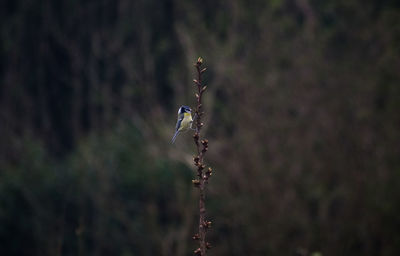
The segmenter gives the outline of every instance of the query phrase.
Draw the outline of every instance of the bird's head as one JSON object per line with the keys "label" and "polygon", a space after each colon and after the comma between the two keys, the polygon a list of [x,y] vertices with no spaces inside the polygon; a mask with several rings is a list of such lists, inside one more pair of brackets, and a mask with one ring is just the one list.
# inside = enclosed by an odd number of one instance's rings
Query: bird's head
{"label": "bird's head", "polygon": [[187,106],[181,106],[178,111],[178,114],[189,113],[191,113],[191,108]]}

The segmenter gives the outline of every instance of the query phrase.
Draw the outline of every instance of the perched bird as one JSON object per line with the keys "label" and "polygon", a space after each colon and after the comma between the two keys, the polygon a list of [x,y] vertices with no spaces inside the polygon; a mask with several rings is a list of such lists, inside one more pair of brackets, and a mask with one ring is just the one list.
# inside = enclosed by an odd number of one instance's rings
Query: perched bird
{"label": "perched bird", "polygon": [[172,139],[172,142],[173,144],[179,132],[190,129],[193,121],[191,112],[191,108],[187,106],[181,106],[178,110],[178,118],[176,126],[175,133]]}

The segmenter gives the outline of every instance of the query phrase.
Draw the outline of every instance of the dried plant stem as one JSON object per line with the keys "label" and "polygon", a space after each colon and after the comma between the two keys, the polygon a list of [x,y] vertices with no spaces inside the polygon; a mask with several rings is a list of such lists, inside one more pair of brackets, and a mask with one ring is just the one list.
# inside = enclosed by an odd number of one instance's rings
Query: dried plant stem
{"label": "dried plant stem", "polygon": [[206,86],[203,86],[202,81],[202,75],[206,69],[201,68],[203,60],[199,57],[195,65],[197,72],[198,78],[193,80],[197,88],[197,93],[195,94],[197,99],[197,105],[195,111],[195,126],[196,130],[193,136],[196,145],[197,151],[197,156],[194,157],[194,163],[197,168],[197,173],[198,179],[193,180],[193,184],[199,189],[199,229],[198,234],[193,235],[193,239],[199,240],[199,248],[193,252],[198,255],[205,256],[206,254],[206,250],[210,248],[210,244],[206,242],[206,235],[207,229],[211,226],[211,222],[205,219],[206,212],[205,203],[205,199],[206,187],[208,180],[212,173],[212,168],[205,170],[206,166],[204,164],[204,156],[208,149],[208,140],[204,139],[200,140],[200,135],[201,129],[203,125],[202,120],[203,110],[202,100],[202,96],[206,89]]}

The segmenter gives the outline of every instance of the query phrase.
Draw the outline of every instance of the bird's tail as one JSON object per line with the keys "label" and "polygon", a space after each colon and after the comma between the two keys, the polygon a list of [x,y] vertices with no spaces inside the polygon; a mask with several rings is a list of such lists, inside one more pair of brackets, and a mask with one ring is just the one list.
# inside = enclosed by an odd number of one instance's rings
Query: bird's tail
{"label": "bird's tail", "polygon": [[178,130],[177,130],[174,135],[171,142],[173,144],[174,143],[179,132]]}

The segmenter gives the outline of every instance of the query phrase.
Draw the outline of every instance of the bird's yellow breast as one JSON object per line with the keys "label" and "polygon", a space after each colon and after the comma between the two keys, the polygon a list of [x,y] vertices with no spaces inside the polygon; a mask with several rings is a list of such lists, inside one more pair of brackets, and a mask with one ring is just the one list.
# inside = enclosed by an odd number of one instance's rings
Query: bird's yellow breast
{"label": "bird's yellow breast", "polygon": [[184,113],[184,117],[181,123],[181,126],[179,130],[182,130],[187,129],[191,126],[192,120],[193,122],[192,115],[189,113]]}

